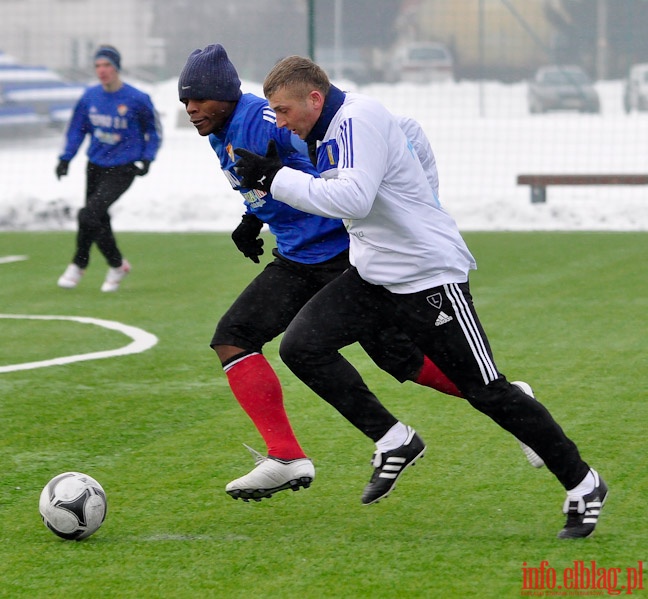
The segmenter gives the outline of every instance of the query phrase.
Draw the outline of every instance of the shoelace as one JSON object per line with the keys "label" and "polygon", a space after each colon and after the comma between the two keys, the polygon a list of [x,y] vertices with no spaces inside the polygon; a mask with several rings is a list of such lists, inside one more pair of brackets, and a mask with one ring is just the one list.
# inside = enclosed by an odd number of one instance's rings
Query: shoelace
{"label": "shoelace", "polygon": [[373,455],[371,462],[370,462],[373,467],[377,468],[381,467],[382,463],[382,452],[380,452],[376,451]]}
{"label": "shoelace", "polygon": [[564,503],[563,508],[563,513],[568,514],[584,514],[586,509],[586,505],[584,499],[581,497],[567,497]]}
{"label": "shoelace", "polygon": [[244,447],[249,451],[253,458],[256,466],[268,459],[267,456],[264,455],[259,452],[253,448],[244,443],[243,442]]}

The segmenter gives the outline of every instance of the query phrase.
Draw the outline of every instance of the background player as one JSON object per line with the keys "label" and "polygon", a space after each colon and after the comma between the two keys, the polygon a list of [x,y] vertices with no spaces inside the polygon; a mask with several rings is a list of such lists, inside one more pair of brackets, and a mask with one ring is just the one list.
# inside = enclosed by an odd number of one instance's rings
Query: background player
{"label": "background player", "polygon": [[100,83],[87,89],[75,106],[67,131],[65,148],[56,167],[57,178],[67,175],[70,161],[74,158],[86,136],[90,136],[86,174],[86,192],[85,205],[78,213],[78,227],[75,255],[58,282],[59,287],[73,288],[78,285],[89,263],[91,246],[95,243],[110,267],[100,290],[107,292],[117,291],[122,280],[131,269],[129,262],[123,258],[115,239],[108,210],[131,185],[135,177],[147,175],[150,164],[155,158],[161,142],[161,126],[149,95],[120,80],[121,56],[114,46],[102,45],[96,52],[94,58],[95,73]]}

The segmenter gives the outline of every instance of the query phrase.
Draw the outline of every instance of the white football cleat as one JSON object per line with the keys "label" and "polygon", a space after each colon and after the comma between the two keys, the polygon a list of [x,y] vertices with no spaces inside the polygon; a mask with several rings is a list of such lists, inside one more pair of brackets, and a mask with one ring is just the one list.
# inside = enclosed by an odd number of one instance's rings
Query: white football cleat
{"label": "white football cleat", "polygon": [[80,281],[85,271],[75,264],[71,262],[67,267],[63,274],[62,274],[57,283],[59,287],[71,289],[76,287]]}
{"label": "white football cleat", "polygon": [[[529,463],[536,468],[540,468],[544,466],[544,461],[534,450],[522,442],[518,440],[519,444]],[[526,382],[520,381],[515,381],[511,383],[517,387],[530,397],[535,398],[532,388]]]}
{"label": "white football cleat", "polygon": [[121,282],[126,275],[131,271],[131,266],[127,260],[123,259],[121,267],[110,267],[101,288],[101,292],[113,292],[118,290]]}
{"label": "white football cleat", "polygon": [[251,499],[259,501],[263,498],[269,498],[276,492],[289,489],[296,491],[302,487],[308,489],[315,476],[315,470],[312,461],[307,458],[300,458],[292,460],[285,460],[263,455],[250,447],[244,444],[253,456],[255,460],[256,467],[246,475],[230,482],[226,487],[226,492],[235,499],[240,498],[247,502]]}

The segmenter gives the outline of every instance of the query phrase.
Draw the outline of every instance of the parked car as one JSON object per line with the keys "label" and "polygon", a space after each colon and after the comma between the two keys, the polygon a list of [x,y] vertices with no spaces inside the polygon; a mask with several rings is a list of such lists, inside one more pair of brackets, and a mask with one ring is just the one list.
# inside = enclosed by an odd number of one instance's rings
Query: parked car
{"label": "parked car", "polygon": [[440,43],[428,42],[413,42],[396,46],[388,55],[385,67],[385,81],[390,82],[404,81],[420,83],[452,81],[454,77],[454,59],[446,46]]}
{"label": "parked car", "polygon": [[598,94],[590,78],[580,66],[570,65],[552,65],[542,67],[537,71],[534,78],[529,82],[527,95],[529,110],[533,114],[546,112],[552,110],[576,110],[583,112],[596,113],[600,112],[600,102]]}
{"label": "parked car", "polygon": [[648,63],[638,64],[632,66],[624,83],[623,103],[626,114],[634,110],[639,111],[648,111]]}
{"label": "parked car", "polygon": [[371,65],[367,61],[361,48],[346,47],[340,50],[339,55],[337,55],[334,47],[317,47],[315,54],[316,63],[325,70],[330,78],[340,80],[349,80],[359,85],[363,85],[369,83],[372,79]]}

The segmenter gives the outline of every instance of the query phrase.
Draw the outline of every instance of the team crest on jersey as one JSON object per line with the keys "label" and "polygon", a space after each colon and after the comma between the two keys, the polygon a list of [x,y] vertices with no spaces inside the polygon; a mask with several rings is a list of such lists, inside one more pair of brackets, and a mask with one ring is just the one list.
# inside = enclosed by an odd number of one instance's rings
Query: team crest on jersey
{"label": "team crest on jersey", "polygon": [[117,111],[120,116],[125,116],[128,111],[128,106],[124,104],[121,104],[117,106]]}
{"label": "team crest on jersey", "polygon": [[442,305],[442,295],[439,293],[435,293],[431,295],[426,297],[426,299],[430,305],[437,309],[440,309]]}
{"label": "team crest on jersey", "polygon": [[234,153],[234,149],[231,143],[229,143],[226,147],[226,151],[231,161],[234,162],[236,161],[236,157]]}

